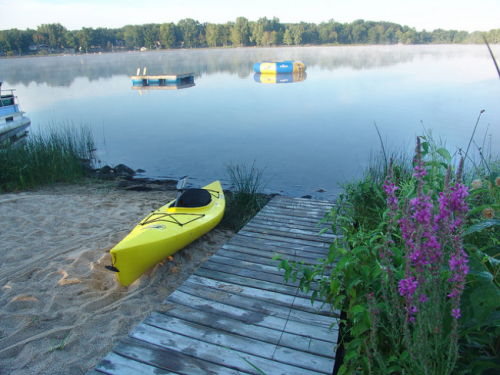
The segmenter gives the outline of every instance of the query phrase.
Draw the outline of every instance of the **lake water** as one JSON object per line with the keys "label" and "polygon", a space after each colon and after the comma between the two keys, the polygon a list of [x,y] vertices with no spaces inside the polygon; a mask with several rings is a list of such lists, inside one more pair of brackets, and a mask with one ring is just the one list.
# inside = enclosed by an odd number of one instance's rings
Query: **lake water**
{"label": "lake water", "polygon": [[[459,147],[466,148],[480,111],[484,109],[476,136],[480,144],[485,134],[490,134],[494,151],[498,153],[500,120],[500,81],[486,46],[437,46],[316,47],[218,49],[7,59],[0,60],[0,80],[4,81],[3,88],[16,88],[22,108],[32,120],[32,132],[49,123],[90,124],[97,143],[99,159],[110,165],[123,163],[133,168],[146,170],[143,176],[154,178],[176,178],[188,174],[191,184],[201,186],[216,179],[228,183],[227,164],[250,165],[254,160],[269,181],[268,191],[295,196],[309,195],[330,200],[340,191],[338,183],[360,175],[370,161],[370,154],[380,152],[380,143],[374,124],[376,123],[387,146],[394,149],[404,143],[413,147],[415,136],[423,133],[422,125],[431,130],[436,138],[443,137],[452,151]],[[254,78],[253,63],[264,60],[299,60],[307,63],[307,78],[301,82],[274,85],[258,83]],[[179,90],[133,90],[130,77],[146,66],[148,74],[194,73],[195,87]],[[500,61],[500,46],[493,46],[493,51]]]}

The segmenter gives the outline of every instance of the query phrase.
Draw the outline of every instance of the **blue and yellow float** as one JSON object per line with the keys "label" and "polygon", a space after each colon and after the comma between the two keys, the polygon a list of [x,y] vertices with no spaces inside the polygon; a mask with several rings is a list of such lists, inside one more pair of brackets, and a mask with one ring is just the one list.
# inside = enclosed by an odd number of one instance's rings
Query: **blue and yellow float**
{"label": "blue and yellow float", "polygon": [[300,61],[274,61],[276,62],[268,61],[264,61],[262,62],[258,62],[254,64],[253,68],[256,73],[267,74],[293,73],[304,72],[307,67],[305,63]]}

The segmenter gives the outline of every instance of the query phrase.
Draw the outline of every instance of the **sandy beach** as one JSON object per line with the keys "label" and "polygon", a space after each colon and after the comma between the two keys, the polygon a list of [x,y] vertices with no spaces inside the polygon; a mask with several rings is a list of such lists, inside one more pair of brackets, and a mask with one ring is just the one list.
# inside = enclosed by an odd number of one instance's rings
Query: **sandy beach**
{"label": "sandy beach", "polygon": [[31,374],[83,374],[98,363],[112,348],[121,339],[152,311],[161,309],[160,304],[202,264],[232,236],[232,232],[216,228],[173,256],[150,270],[128,287],[121,286],[113,273],[103,267],[111,264],[109,251],[147,214],[175,197],[176,191],[156,191],[142,192],[119,190],[108,184],[90,183],[83,185],[56,185],[28,192],[0,194],[0,374],[22,375]]}

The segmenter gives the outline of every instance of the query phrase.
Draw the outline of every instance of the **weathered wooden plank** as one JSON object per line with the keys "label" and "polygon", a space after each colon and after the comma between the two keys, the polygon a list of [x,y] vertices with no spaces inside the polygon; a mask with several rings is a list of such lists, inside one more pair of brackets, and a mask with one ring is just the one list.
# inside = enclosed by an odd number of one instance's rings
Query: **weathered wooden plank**
{"label": "weathered wooden plank", "polygon": [[284,270],[278,270],[276,266],[271,266],[270,262],[266,262],[270,265],[264,264],[260,264],[248,261],[246,261],[234,258],[230,258],[223,256],[223,254],[219,255],[219,251],[210,258],[210,262],[214,262],[247,269],[248,270],[254,270],[252,271],[267,273],[283,277]]}
{"label": "weathered wooden plank", "polygon": [[282,319],[288,319],[290,308],[279,304],[274,304],[264,300],[259,300],[246,297],[236,294],[224,292],[225,291],[201,287],[201,286],[189,283],[184,283],[178,290],[178,291],[212,302],[214,302],[244,310],[250,313],[257,313],[265,316],[278,317]]}
{"label": "weathered wooden plank", "polygon": [[312,204],[320,206],[327,206],[329,207],[334,205],[336,203],[326,199],[317,199],[303,198],[293,197],[283,196],[279,195],[281,196],[276,196],[270,201],[275,203],[278,202],[286,203],[287,202],[297,202],[301,204]]}
{"label": "weathered wooden plank", "polygon": [[251,227],[261,229],[265,231],[277,232],[282,233],[290,233],[296,235],[302,235],[308,238],[309,236],[318,237],[321,239],[325,239],[322,243],[327,241],[332,242],[338,237],[330,233],[325,233],[319,237],[319,230],[309,230],[301,226],[283,225],[279,223],[269,221],[261,220],[252,220],[244,227],[246,228]]}
{"label": "weathered wooden plank", "polygon": [[329,246],[321,243],[312,242],[306,243],[293,243],[284,241],[279,237],[271,237],[267,236],[257,237],[252,232],[252,236],[248,236],[240,231],[237,235],[232,237],[227,243],[237,245],[253,248],[261,250],[274,251],[280,249],[291,254],[314,253],[327,254],[329,250]]}
{"label": "weathered wooden plank", "polygon": [[334,358],[335,354],[334,347],[337,343],[328,342],[312,338],[308,338],[268,328],[245,323],[235,319],[227,318],[208,312],[201,311],[187,306],[169,302],[165,302],[164,305],[168,310],[160,312],[154,312],[151,314],[161,314],[174,317],[198,324],[207,325],[215,329],[247,337],[256,338],[264,342],[276,345],[279,343],[281,346],[316,354],[325,357]]}
{"label": "weathered wooden plank", "polygon": [[[304,261],[305,264],[314,265],[321,264],[319,258],[323,259],[327,257],[327,252],[319,253],[314,253],[298,251],[294,251],[276,248],[272,250],[262,250],[258,248],[230,244],[226,243],[219,251],[221,255],[241,259],[241,257],[249,257],[244,259],[252,260],[257,263],[257,257],[261,258],[260,262],[276,267],[279,262],[278,260],[271,261],[277,255],[281,255],[281,258],[299,262]],[[297,255],[298,252],[301,255]]]}
{"label": "weathered wooden plank", "polygon": [[[273,263],[271,260],[277,254],[270,252],[264,252],[254,249],[250,249],[243,247],[232,246],[225,244],[216,254],[224,257],[237,259],[258,264],[270,265],[276,268],[279,261],[275,260]],[[322,263],[315,258],[304,258],[306,257],[289,256],[287,255],[282,258],[290,260],[303,261],[305,262],[303,263],[309,266],[314,266]]]}
{"label": "weathered wooden plank", "polygon": [[[319,355],[324,357],[335,358],[336,352],[335,346],[337,345],[337,342],[328,342],[307,337],[297,335],[285,332],[283,332],[279,341],[280,346],[293,348],[298,350],[302,350],[308,352],[315,353]],[[332,371],[333,373],[333,366]]]}
{"label": "weathered wooden plank", "polygon": [[233,274],[225,272],[225,266],[222,270],[210,269],[201,267],[196,271],[194,275],[237,285],[243,286],[247,286],[267,291],[273,291],[278,293],[287,294],[294,296],[296,294],[297,288],[293,286],[285,284],[281,282],[277,283],[263,281]]}
{"label": "weathered wooden plank", "polygon": [[269,204],[259,212],[255,217],[259,217],[267,215],[275,215],[279,217],[283,220],[294,220],[302,222],[316,225],[325,218],[325,212],[329,212],[330,210],[321,209],[313,211],[308,210],[302,211],[296,211],[292,209],[284,208],[275,205]]}
{"label": "weathered wooden plank", "polygon": [[219,330],[248,337],[257,338],[264,342],[276,345],[279,343],[282,332],[275,329],[249,324],[245,322],[215,314],[210,311],[204,311],[196,309],[190,306],[165,301],[162,306],[167,310],[160,312],[153,312],[174,317],[197,324],[208,325]]}
{"label": "weathered wooden plank", "polygon": [[[256,271],[234,266],[209,261],[205,263],[199,268],[204,268],[212,270],[250,278],[257,280],[272,282],[277,284],[284,283],[284,278],[280,275],[275,275]],[[287,285],[296,286],[296,288],[299,284],[298,282],[294,283],[290,283]]]}
{"label": "weathered wooden plank", "polygon": [[286,306],[290,308],[292,307],[295,299],[295,295],[284,294],[272,291],[264,290],[249,286],[245,283],[239,285],[234,283],[224,282],[196,275],[192,275],[186,282],[204,287],[208,290],[214,289],[220,291],[226,291],[232,293],[236,293],[239,295],[254,298]]}
{"label": "weathered wooden plank", "polygon": [[284,206],[292,208],[297,209],[301,207],[330,207],[334,206],[334,203],[326,200],[322,200],[299,198],[295,198],[279,196],[275,196],[269,203],[277,205]]}
{"label": "weathered wooden plank", "polygon": [[213,313],[225,317],[251,324],[283,331],[286,324],[286,320],[281,318],[243,309],[193,295],[185,293],[179,290],[177,290],[167,298],[168,302],[180,304],[192,307],[199,310]]}
{"label": "weathered wooden plank", "polygon": [[213,374],[216,375],[235,375],[240,373],[235,370],[219,365],[164,347],[160,347],[144,341],[128,336],[121,341],[113,350],[113,352],[124,357],[156,367],[182,374],[197,375]]}
{"label": "weathered wooden plank", "polygon": [[[202,275],[197,272],[202,268],[206,269],[243,277],[255,280],[261,282],[268,282],[278,284],[285,284],[284,276],[270,274],[246,269],[244,268],[208,261],[201,266],[194,274]],[[291,279],[286,285],[294,287],[298,287],[300,282],[298,280],[294,282],[293,283]],[[313,284],[311,287],[311,291],[317,290],[317,286]],[[303,294],[299,291],[299,295]],[[294,294],[297,289],[295,288]]]}
{"label": "weathered wooden plank", "polygon": [[[321,317],[315,314],[319,311],[323,314],[329,315],[329,308],[326,306],[322,306],[322,302],[316,301],[312,306],[310,300],[302,297],[288,296],[281,297],[276,293],[273,295],[278,299],[272,300],[273,292],[266,292],[267,296],[264,297],[263,291],[257,289],[228,284],[223,284],[224,289],[212,288],[208,286],[209,280],[205,279],[205,283],[197,283],[198,280],[193,278],[191,282],[185,282],[178,290],[188,294],[194,295],[244,309],[283,318],[289,318],[291,308],[298,310],[302,310],[304,314],[297,314],[297,319],[312,324],[323,325],[326,317]],[[328,326],[332,322],[325,324]]]}
{"label": "weathered wooden plank", "polygon": [[311,216],[310,215],[294,216],[289,215],[289,210],[277,207],[277,206],[268,205],[258,213],[255,217],[260,217],[267,216],[276,218],[277,220],[294,221],[303,223],[306,225],[311,225],[315,226],[324,219],[324,215],[320,217],[319,215]]}
{"label": "weathered wooden plank", "polygon": [[177,373],[167,370],[145,364],[126,357],[121,356],[115,353],[111,352],[95,367],[96,370],[105,374],[112,375],[178,375]]}
{"label": "weathered wooden plank", "polygon": [[289,236],[285,237],[281,235],[265,233],[259,233],[258,231],[254,231],[246,230],[246,227],[238,232],[238,235],[249,237],[261,240],[266,240],[279,241],[285,243],[289,243],[298,245],[311,246],[313,245],[318,247],[329,248],[330,243],[332,242],[319,240],[319,238],[314,238],[317,240],[312,240],[297,238],[294,236]]}
{"label": "weathered wooden plank", "polygon": [[316,221],[318,223],[325,217],[325,213],[319,212],[312,214],[309,212],[296,212],[292,210],[288,210],[274,207],[269,207],[263,211],[260,215],[273,214],[277,214],[284,215],[288,216],[293,219],[307,219]]}
{"label": "weathered wooden plank", "polygon": [[281,347],[261,341],[257,338],[252,338],[220,331],[206,325],[202,325],[189,322],[180,319],[158,314],[152,314],[145,319],[144,323],[167,331],[185,336],[196,340],[205,342],[232,349],[232,350],[254,355],[263,358],[276,360],[287,364],[305,368],[316,371],[320,371],[325,368],[333,367],[332,360],[324,357],[290,348],[285,348]]}
{"label": "weathered wooden plank", "polygon": [[252,222],[260,223],[265,222],[270,222],[287,226],[296,226],[308,230],[312,231],[316,233],[325,228],[329,228],[332,226],[327,223],[318,224],[318,221],[312,219],[304,218],[290,218],[289,216],[281,215],[275,215],[268,213],[260,213],[252,219]]}
{"label": "weathered wooden plank", "polygon": [[335,239],[329,238],[326,236],[320,236],[316,233],[312,234],[302,233],[295,231],[289,231],[282,228],[272,228],[274,227],[256,225],[251,222],[244,226],[245,231],[250,232],[254,232],[260,234],[274,235],[275,236],[284,237],[288,239],[297,239],[301,240],[317,242],[326,243],[330,244]]}
{"label": "weathered wooden plank", "polygon": [[304,368],[292,366],[282,363],[217,345],[193,339],[189,337],[165,331],[161,329],[141,323],[130,334],[131,337],[148,342],[152,344],[167,348],[214,363],[251,374],[259,375],[260,373],[248,363],[252,364],[268,374],[285,375],[311,375],[326,372],[320,372],[308,370]]}
{"label": "weathered wooden plank", "polygon": [[314,218],[318,220],[318,222],[326,216],[324,215],[332,210],[324,208],[306,207],[299,207],[293,208],[289,206],[275,205],[277,204],[269,203],[264,209],[264,213],[269,212],[279,213],[286,214],[292,217],[303,217]]}
{"label": "weathered wooden plank", "polygon": [[288,242],[280,241],[277,239],[251,237],[238,233],[237,235],[232,237],[225,245],[232,245],[264,251],[277,252],[294,255],[300,255],[316,257],[326,255],[330,251],[330,247],[323,244],[312,243],[309,245],[295,244]]}
{"label": "weathered wooden plank", "polygon": [[[286,318],[281,318],[276,315],[268,315],[248,309],[249,304],[245,305],[244,309],[209,299],[186,293],[178,289],[166,299],[170,302],[181,304],[195,308],[204,311],[209,311],[216,314],[238,320],[264,327],[280,330],[299,335],[331,342],[335,340],[324,326],[317,326],[296,321],[291,321]],[[268,311],[272,310],[269,303],[263,302],[255,305],[254,310]],[[276,308],[276,306],[271,307]]]}

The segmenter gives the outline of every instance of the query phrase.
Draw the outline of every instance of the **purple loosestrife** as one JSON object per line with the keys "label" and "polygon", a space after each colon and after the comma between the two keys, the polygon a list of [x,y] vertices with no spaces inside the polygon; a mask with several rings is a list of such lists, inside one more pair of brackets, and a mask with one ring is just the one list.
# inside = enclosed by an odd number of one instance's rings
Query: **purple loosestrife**
{"label": "purple loosestrife", "polygon": [[[381,263],[387,274],[389,282],[383,282],[382,294],[387,304],[387,315],[395,315],[390,311],[398,310],[402,312],[402,331],[404,335],[404,345],[410,354],[411,364],[418,372],[435,373],[449,374],[453,369],[458,353],[458,335],[457,330],[460,313],[459,303],[468,270],[467,261],[462,242],[462,226],[469,209],[464,199],[469,195],[468,190],[462,183],[463,158],[460,162],[455,180],[452,184],[451,166],[448,168],[444,182],[444,187],[435,204],[432,198],[435,194],[430,189],[437,180],[435,175],[429,176],[422,157],[420,139],[417,138],[414,178],[417,185],[416,196],[411,199],[406,199],[401,212],[395,192],[397,188],[392,179],[392,162],[383,188],[387,195],[387,204],[389,208],[387,215],[388,227],[386,241],[380,248]],[[395,223],[399,224],[406,262],[404,266],[404,276],[397,282],[393,263],[393,254],[389,249],[389,244],[394,244],[391,237]],[[451,335],[446,334],[445,314],[451,314],[452,320]],[[442,277],[449,274],[447,278]]]}

